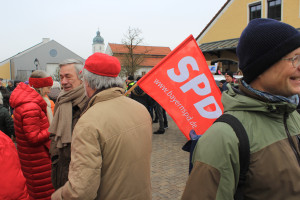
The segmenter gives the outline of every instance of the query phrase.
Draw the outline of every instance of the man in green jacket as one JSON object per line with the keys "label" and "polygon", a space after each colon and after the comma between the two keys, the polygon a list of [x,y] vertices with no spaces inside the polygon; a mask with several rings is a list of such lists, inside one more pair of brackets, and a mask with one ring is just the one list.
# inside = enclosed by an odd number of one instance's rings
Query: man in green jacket
{"label": "man in green jacket", "polygon": [[[240,81],[238,89],[229,86],[229,90],[223,93],[222,100],[225,113],[235,116],[243,125],[248,135],[250,146],[250,162],[246,177],[246,182],[243,188],[244,199],[259,200],[271,199],[276,200],[300,200],[300,115],[295,111],[299,102],[300,86],[300,33],[293,26],[271,19],[255,19],[250,22],[241,35],[237,49],[237,54],[239,58],[239,67],[242,71],[244,76]],[[225,123],[217,122],[211,126],[199,140],[193,154],[193,162],[194,166],[187,183],[182,199],[202,199],[233,200],[240,176],[239,141],[231,126]]]}

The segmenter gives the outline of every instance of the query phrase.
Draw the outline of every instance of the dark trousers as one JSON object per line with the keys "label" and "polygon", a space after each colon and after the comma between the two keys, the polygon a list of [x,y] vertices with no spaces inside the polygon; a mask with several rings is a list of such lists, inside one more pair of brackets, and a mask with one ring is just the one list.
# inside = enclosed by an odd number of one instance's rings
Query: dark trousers
{"label": "dark trousers", "polygon": [[168,126],[168,122],[165,109],[162,108],[162,112],[164,121],[164,126]]}
{"label": "dark trousers", "polygon": [[52,158],[52,166],[51,177],[53,186],[56,190],[64,185],[68,180],[69,165],[71,160],[71,144],[68,144],[67,146],[60,149],[58,149],[58,155],[53,157]]}
{"label": "dark trousers", "polygon": [[164,130],[164,124],[162,107],[157,103],[155,103],[155,111],[156,111],[159,123],[159,130]]}

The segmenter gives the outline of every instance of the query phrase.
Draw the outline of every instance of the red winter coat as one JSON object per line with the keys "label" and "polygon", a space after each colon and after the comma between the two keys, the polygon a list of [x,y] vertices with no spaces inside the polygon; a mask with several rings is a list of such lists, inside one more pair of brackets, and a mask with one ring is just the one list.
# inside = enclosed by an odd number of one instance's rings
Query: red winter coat
{"label": "red winter coat", "polygon": [[21,170],[20,162],[18,156],[16,148],[14,144],[10,138],[2,132],[0,130],[0,196],[1,200],[29,200],[29,196],[27,192],[26,181]]}
{"label": "red winter coat", "polygon": [[46,113],[47,113],[46,109],[47,105],[41,96],[32,88],[24,83],[20,83],[12,93],[10,99],[10,104],[14,109],[14,125],[18,151],[23,173],[25,177],[29,195],[31,199],[50,199],[51,195],[54,191],[51,179],[51,162],[49,154],[49,150],[50,142],[48,129],[49,125]]}

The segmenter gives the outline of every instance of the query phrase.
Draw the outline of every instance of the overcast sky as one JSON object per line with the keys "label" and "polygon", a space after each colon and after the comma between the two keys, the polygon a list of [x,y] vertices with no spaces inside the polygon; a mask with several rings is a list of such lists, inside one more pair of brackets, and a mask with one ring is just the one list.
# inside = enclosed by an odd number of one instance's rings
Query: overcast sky
{"label": "overcast sky", "polygon": [[0,50],[0,62],[16,54],[41,42],[43,38],[49,38],[56,41],[85,59],[92,54],[92,41],[96,34],[98,27],[104,40],[106,49],[107,43],[120,43],[129,27],[134,28],[139,28],[142,32],[141,36],[144,40],[144,45],[159,46],[166,46],[171,48],[172,50],[191,34],[196,37],[224,4],[227,0],[117,0],[11,0],[0,0],[1,9],[0,16],[1,25]]}

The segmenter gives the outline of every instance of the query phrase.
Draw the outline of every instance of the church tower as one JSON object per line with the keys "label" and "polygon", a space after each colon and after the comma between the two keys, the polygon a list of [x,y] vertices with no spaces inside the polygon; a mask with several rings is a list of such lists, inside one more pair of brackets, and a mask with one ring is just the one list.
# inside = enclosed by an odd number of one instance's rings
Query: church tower
{"label": "church tower", "polygon": [[104,53],[105,51],[104,39],[100,36],[100,32],[99,30],[95,33],[97,34],[95,38],[94,36],[93,43],[93,53],[97,52]]}

